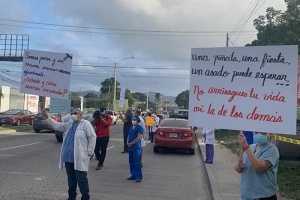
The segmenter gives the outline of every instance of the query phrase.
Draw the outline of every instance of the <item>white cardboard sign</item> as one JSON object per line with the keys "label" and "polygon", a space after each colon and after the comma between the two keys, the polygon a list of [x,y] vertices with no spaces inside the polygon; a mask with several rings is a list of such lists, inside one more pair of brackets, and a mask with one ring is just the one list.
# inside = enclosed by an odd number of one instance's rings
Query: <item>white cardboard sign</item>
{"label": "white cardboard sign", "polygon": [[296,131],[297,98],[298,46],[261,46],[259,47],[208,48],[194,48],[191,52],[191,60],[189,104],[189,126],[201,126],[237,130],[243,130],[295,135]]}
{"label": "white cardboard sign", "polygon": [[119,108],[123,108],[124,104],[125,96],[125,88],[121,88],[120,96],[119,101],[119,106],[118,104]]}
{"label": "white cardboard sign", "polygon": [[72,63],[72,55],[65,53],[59,53],[42,51],[30,50],[24,50],[23,62],[20,92],[55,98],[68,99],[69,95],[70,79],[71,75]]}

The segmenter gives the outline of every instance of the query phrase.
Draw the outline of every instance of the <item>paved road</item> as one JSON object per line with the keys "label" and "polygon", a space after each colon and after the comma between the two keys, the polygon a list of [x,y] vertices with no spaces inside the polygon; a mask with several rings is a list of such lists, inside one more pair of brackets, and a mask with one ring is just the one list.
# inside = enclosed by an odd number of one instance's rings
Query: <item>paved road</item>
{"label": "paved road", "polygon": [[[158,154],[154,154],[152,150],[152,145],[148,144],[144,149],[144,166],[143,170],[144,178],[141,183],[126,180],[129,175],[128,154],[121,154],[123,142],[121,132],[122,128],[121,124],[111,126],[111,138],[108,148],[109,148],[106,161],[102,170],[96,171],[97,161],[93,160],[90,165],[90,170],[88,174],[90,183],[91,197],[92,200],[169,200],[204,200],[208,199],[208,192],[205,181],[203,170],[198,150],[194,156],[176,152],[171,152]],[[58,169],[58,158],[61,145],[55,141],[53,133],[37,133],[26,133],[0,134],[0,200],[62,200],[67,199],[67,183],[65,171]]]}

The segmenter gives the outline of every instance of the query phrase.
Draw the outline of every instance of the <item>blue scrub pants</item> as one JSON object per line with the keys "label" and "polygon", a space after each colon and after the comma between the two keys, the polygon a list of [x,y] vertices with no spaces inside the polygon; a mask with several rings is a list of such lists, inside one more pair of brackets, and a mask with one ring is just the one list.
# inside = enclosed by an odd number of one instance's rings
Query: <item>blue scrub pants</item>
{"label": "blue scrub pants", "polygon": [[141,162],[141,149],[130,149],[129,152],[129,161],[131,177],[142,180],[143,176],[142,177]]}

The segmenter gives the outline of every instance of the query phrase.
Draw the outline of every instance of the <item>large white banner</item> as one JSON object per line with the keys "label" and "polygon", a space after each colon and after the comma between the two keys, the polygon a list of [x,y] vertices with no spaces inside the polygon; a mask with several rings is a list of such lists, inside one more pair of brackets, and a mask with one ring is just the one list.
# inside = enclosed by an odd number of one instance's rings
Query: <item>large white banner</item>
{"label": "large white banner", "polygon": [[72,55],[65,53],[59,53],[42,51],[30,50],[24,50],[23,62],[20,92],[31,94],[56,98],[64,99],[68,99],[69,95],[70,79],[71,75],[72,63]]}
{"label": "large white banner", "polygon": [[191,52],[191,68],[190,83],[189,106],[189,126],[201,126],[228,129],[266,132],[296,135],[297,95],[298,53],[298,46],[262,46],[260,47],[209,48],[194,48]]}
{"label": "large white banner", "polygon": [[121,88],[120,96],[119,101],[119,108],[123,108],[124,106],[125,95],[125,91],[126,89],[125,88]]}

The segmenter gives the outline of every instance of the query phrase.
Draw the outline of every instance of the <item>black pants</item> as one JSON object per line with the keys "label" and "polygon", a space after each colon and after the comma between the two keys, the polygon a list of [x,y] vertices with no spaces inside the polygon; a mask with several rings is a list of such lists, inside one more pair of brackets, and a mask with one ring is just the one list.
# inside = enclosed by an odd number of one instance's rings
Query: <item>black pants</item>
{"label": "black pants", "polygon": [[98,165],[103,165],[106,155],[107,148],[109,141],[109,136],[104,136],[106,137],[98,137],[96,141],[96,144],[94,152],[98,161],[99,161]]}
{"label": "black pants", "polygon": [[123,151],[126,152],[128,152],[129,148],[127,144],[127,138],[129,133],[129,129],[123,129],[123,133],[124,147]]}
{"label": "black pants", "polygon": [[261,198],[258,200],[277,200],[277,195],[276,194],[270,197]]}
{"label": "black pants", "polygon": [[66,162],[65,164],[67,176],[68,176],[68,188],[69,186],[68,194],[69,196],[68,200],[76,200],[77,192],[76,194],[77,184],[78,184],[82,196],[81,200],[88,200],[90,199],[89,190],[89,186],[87,176],[87,172],[85,171],[79,171],[74,169],[74,163],[70,163]]}

